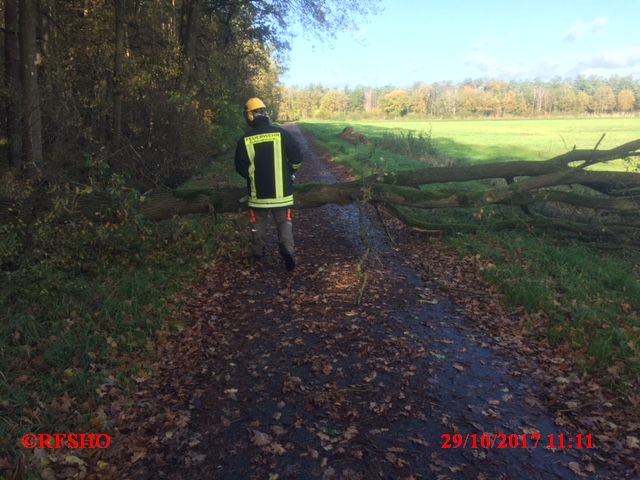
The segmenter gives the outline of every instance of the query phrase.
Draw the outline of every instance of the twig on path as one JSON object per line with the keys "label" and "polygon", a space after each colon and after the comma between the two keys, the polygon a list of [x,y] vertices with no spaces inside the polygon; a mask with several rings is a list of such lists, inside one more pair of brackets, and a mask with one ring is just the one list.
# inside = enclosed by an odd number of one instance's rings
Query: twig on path
{"label": "twig on path", "polygon": [[359,293],[357,303],[358,305],[361,304],[363,296],[364,296],[364,292],[368,283],[368,275],[366,270],[362,276],[362,278],[361,287]]}
{"label": "twig on path", "polygon": [[391,243],[393,247],[397,246],[395,241],[391,235],[383,218],[378,204],[375,204],[375,209],[379,220],[385,232]]}
{"label": "twig on path", "polygon": [[367,247],[357,266],[357,272],[358,276],[361,280],[361,285],[357,301],[357,304],[360,305],[368,282],[368,275],[365,269],[366,262],[371,251],[371,247],[368,238],[364,222],[364,216],[365,214],[361,203],[358,203],[360,234],[361,239],[366,246]]}
{"label": "twig on path", "polygon": [[452,286],[447,286],[446,289],[455,291],[467,294],[471,294],[477,296],[486,297],[487,295],[487,291],[474,290],[474,289],[467,288],[463,288]]}
{"label": "twig on path", "polygon": [[[600,400],[579,404],[574,407],[570,407],[563,409],[559,409],[555,410],[555,412],[564,413],[571,412],[584,409],[585,408],[597,405],[603,403]],[[618,396],[608,402],[612,402],[611,403],[615,401],[621,400],[624,398],[622,396]]]}

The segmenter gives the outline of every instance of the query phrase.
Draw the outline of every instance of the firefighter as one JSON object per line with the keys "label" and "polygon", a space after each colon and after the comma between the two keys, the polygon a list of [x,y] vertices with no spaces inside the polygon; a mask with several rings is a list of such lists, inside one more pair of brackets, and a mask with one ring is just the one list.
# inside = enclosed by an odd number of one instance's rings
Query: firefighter
{"label": "firefighter", "polygon": [[295,267],[294,244],[292,228],[293,182],[295,173],[302,161],[302,153],[298,143],[289,132],[278,126],[271,123],[264,102],[258,98],[251,98],[245,103],[244,116],[250,128],[238,141],[235,156],[235,167],[237,172],[248,181],[248,203],[252,228],[252,247],[253,259],[259,263],[265,255],[266,235],[266,223],[271,215],[276,223],[279,242],[279,252],[288,271],[293,271]]}

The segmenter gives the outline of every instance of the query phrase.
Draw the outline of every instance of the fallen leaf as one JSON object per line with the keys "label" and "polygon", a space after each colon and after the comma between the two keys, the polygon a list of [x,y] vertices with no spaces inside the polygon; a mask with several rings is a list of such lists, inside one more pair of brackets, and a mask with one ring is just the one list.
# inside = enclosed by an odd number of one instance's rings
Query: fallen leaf
{"label": "fallen leaf", "polygon": [[408,465],[408,462],[398,457],[393,453],[388,451],[385,455],[385,459],[391,463],[396,467],[398,468],[402,468],[407,465]]}
{"label": "fallen leaf", "polygon": [[347,441],[349,441],[355,437],[357,436],[358,432],[357,428],[354,426],[349,426],[345,431],[343,434],[343,439]]}
{"label": "fallen leaf", "polygon": [[135,463],[141,459],[146,457],[147,452],[146,449],[142,448],[143,449],[134,450],[132,455],[131,458],[131,463]]}
{"label": "fallen leaf", "polygon": [[263,447],[271,443],[273,438],[269,435],[265,433],[261,432],[257,430],[254,430],[253,433],[251,440],[253,444],[259,447]]}
{"label": "fallen leaf", "polygon": [[270,452],[278,455],[282,455],[287,452],[286,451],[286,450],[280,443],[274,442],[269,445],[266,449]]}
{"label": "fallen leaf", "polygon": [[100,431],[104,430],[107,419],[107,416],[105,412],[103,407],[99,407],[95,416],[90,420],[90,426],[96,430]]}
{"label": "fallen leaf", "polygon": [[367,383],[371,382],[371,381],[377,377],[377,373],[376,371],[372,371],[370,375],[364,378],[364,381]]}
{"label": "fallen leaf", "polygon": [[58,477],[53,469],[49,467],[45,468],[44,468],[40,474],[43,480],[56,480]]}
{"label": "fallen leaf", "polygon": [[427,442],[424,440],[419,438],[409,437],[409,440],[416,444],[421,445],[427,447],[429,446],[428,442]]}
{"label": "fallen leaf", "polygon": [[187,461],[189,465],[198,465],[203,463],[206,459],[206,455],[204,454],[193,454],[189,456]]}
{"label": "fallen leaf", "polygon": [[232,388],[228,389],[225,389],[224,392],[227,396],[234,400],[237,399],[236,396],[237,392],[238,394],[238,389]]}
{"label": "fallen leaf", "polygon": [[405,449],[398,447],[391,447],[386,450],[393,453],[404,453],[405,451]]}
{"label": "fallen leaf", "polygon": [[633,436],[627,436],[626,439],[626,443],[628,448],[635,449],[640,449],[640,441],[637,437]]}
{"label": "fallen leaf", "polygon": [[530,435],[533,434],[540,434],[540,432],[537,428],[533,427],[523,426],[525,427],[521,427],[521,430],[525,433]]}
{"label": "fallen leaf", "polygon": [[574,473],[582,477],[586,477],[588,475],[583,472],[582,471],[580,465],[576,462],[569,462],[568,466],[571,470]]}
{"label": "fallen leaf", "polygon": [[68,465],[76,465],[81,466],[86,465],[84,461],[78,457],[73,455],[67,455],[64,460],[64,463]]}
{"label": "fallen leaf", "polygon": [[72,397],[69,396],[67,392],[64,392],[64,393],[57,403],[57,409],[62,412],[67,413],[68,413],[73,405],[73,401]]}

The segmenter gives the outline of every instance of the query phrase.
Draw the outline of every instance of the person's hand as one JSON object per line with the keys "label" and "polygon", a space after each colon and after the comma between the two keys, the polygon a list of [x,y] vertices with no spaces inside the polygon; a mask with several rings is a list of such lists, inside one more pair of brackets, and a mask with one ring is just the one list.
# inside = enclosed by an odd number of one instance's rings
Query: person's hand
{"label": "person's hand", "polygon": [[291,177],[292,182],[295,182],[296,177],[295,174],[292,174]]}

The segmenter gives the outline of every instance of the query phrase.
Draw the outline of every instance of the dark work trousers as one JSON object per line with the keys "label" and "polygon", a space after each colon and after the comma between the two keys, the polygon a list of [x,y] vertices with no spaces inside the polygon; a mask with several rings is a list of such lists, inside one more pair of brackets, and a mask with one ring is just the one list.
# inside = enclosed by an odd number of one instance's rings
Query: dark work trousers
{"label": "dark work trousers", "polygon": [[280,249],[283,249],[292,256],[294,255],[294,244],[292,226],[292,219],[293,217],[292,210],[288,208],[250,208],[250,218],[252,229],[252,248],[253,254],[260,257],[265,254],[267,221],[270,214],[274,218],[277,228]]}

